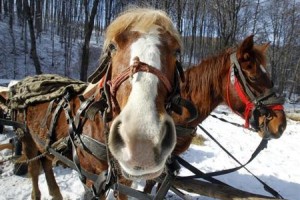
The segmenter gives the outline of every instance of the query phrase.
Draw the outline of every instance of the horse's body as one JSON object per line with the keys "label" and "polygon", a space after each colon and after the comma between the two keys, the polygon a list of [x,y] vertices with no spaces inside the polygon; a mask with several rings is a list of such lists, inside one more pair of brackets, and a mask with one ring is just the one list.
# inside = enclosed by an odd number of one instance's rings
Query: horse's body
{"label": "horse's body", "polygon": [[[32,104],[23,109],[15,111],[17,121],[25,124],[26,128],[22,136],[23,150],[30,162],[28,170],[32,179],[32,199],[40,199],[41,195],[38,186],[38,179],[40,164],[44,170],[50,194],[56,199],[63,199],[52,171],[53,154],[49,154],[49,149],[54,149],[59,142],[67,138],[71,138],[68,142],[73,147],[72,152],[66,151],[65,156],[73,159],[80,172],[84,170],[90,173],[99,174],[108,169],[109,162],[105,159],[100,159],[96,156],[98,152],[91,152],[78,143],[77,137],[90,138],[106,145],[112,154],[108,153],[109,160],[115,160],[114,164],[119,166],[122,175],[129,179],[148,179],[157,177],[162,173],[167,159],[175,147],[176,138],[174,123],[166,110],[165,105],[170,97],[176,80],[176,53],[181,47],[179,36],[171,21],[163,12],[149,9],[135,9],[122,14],[107,28],[104,50],[110,49],[110,60],[105,71],[105,76],[97,74],[93,77],[94,86],[83,92],[81,96],[77,95],[65,96],[56,101]],[[89,188],[93,181],[81,174],[82,180]],[[87,117],[84,113],[89,111],[91,106],[95,111],[93,116]],[[103,110],[103,94],[106,100],[107,105]],[[129,184],[130,180],[122,179],[119,181]],[[88,101],[92,102],[85,108],[84,104]],[[36,160],[41,153],[44,157]],[[96,108],[99,104],[102,108]],[[99,115],[100,110],[103,115]]]}
{"label": "horse's body", "polygon": [[[198,117],[193,121],[187,124],[185,119],[189,116],[189,112],[186,110],[183,111],[183,115],[172,115],[176,125],[192,128],[196,128],[219,104],[224,103],[228,105],[232,110],[246,120],[245,125],[248,128],[250,118],[259,124],[250,123],[257,131],[261,137],[268,139],[273,138],[280,138],[286,127],[286,118],[282,107],[283,101],[277,97],[273,91],[273,84],[265,70],[266,64],[266,51],[269,44],[258,46],[253,45],[253,36],[248,36],[235,51],[230,49],[217,56],[211,57],[190,68],[185,71],[185,82],[180,85],[182,97],[189,100],[194,103],[198,111]],[[193,136],[177,136],[177,143],[174,151],[176,155],[184,152],[190,145]],[[246,81],[247,87],[253,92],[254,100],[245,91],[244,86],[237,77],[236,72],[232,71],[237,64],[239,64]],[[264,109],[265,113],[262,110],[257,116],[253,116],[253,110]],[[272,99],[272,101],[267,103],[258,101],[262,96],[265,100]],[[238,82],[241,87],[238,90],[236,86]],[[232,61],[233,57],[234,54],[236,61]],[[262,105],[255,105],[256,99],[258,104]]]}
{"label": "horse's body", "polygon": [[[198,117],[194,120],[190,122],[186,121],[190,114],[188,110],[184,110],[182,115],[175,114],[172,116],[176,125],[186,130],[189,134],[177,134],[177,142],[173,154],[178,155],[186,151],[189,147],[195,134],[196,129],[198,124],[205,120],[209,115],[219,104],[224,103],[228,105],[234,112],[238,114],[246,120],[245,126],[247,127],[250,119],[251,125],[256,129],[260,136],[266,139],[275,138],[279,138],[282,134],[286,127],[286,118],[282,107],[283,101],[274,94],[272,90],[273,84],[265,70],[266,64],[266,51],[269,45],[253,46],[253,36],[248,36],[236,50],[230,49],[218,55],[204,60],[200,63],[187,69],[184,73],[185,77],[185,81],[180,86],[182,97],[194,103],[198,111]],[[236,65],[239,65],[246,81],[247,86],[252,92],[245,92],[245,86],[241,82],[237,71],[234,72]],[[154,182],[148,181],[145,187],[145,192],[150,192]],[[237,88],[237,84],[241,85]],[[252,113],[256,113],[254,117]]]}

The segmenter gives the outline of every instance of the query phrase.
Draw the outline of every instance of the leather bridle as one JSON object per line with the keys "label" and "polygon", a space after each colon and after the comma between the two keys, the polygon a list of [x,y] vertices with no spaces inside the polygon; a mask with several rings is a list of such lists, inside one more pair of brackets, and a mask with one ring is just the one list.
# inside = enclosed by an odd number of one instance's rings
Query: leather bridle
{"label": "leather bridle", "polygon": [[[267,127],[268,123],[272,118],[270,113],[275,110],[283,110],[284,98],[276,95],[273,87],[267,90],[262,94],[258,96],[254,94],[246,80],[245,76],[238,61],[235,53],[230,55],[231,67],[228,75],[227,96],[227,102],[230,108],[233,110],[230,102],[229,93],[229,87],[230,83],[235,87],[238,96],[241,100],[246,106],[245,110],[242,116],[245,120],[245,127],[248,128],[249,124],[257,131],[263,129],[265,132],[264,138],[270,138],[269,132]],[[259,124],[258,118],[261,116],[265,116],[264,124]]]}
{"label": "leather bridle", "polygon": [[116,47],[111,43],[106,50],[101,58],[100,65],[96,71],[89,77],[89,82],[94,83],[98,81],[102,78],[104,78],[104,84],[102,83],[107,100],[111,99],[111,102],[107,102],[109,108],[108,110],[109,112],[112,108],[116,113],[120,112],[120,108],[116,99],[116,94],[118,89],[123,82],[134,75],[135,73],[140,72],[152,73],[158,77],[166,88],[168,93],[168,97],[166,99],[165,106],[168,113],[173,111],[178,114],[182,114],[182,106],[189,110],[190,114],[188,121],[193,121],[198,116],[197,110],[193,104],[187,100],[181,98],[180,91],[180,86],[179,82],[185,80],[182,66],[180,62],[176,60],[176,67],[177,71],[175,71],[174,80],[172,86],[171,82],[164,73],[157,69],[145,63],[140,61],[138,57],[135,57],[132,65],[127,68],[119,75],[112,80],[108,80],[110,68],[111,66],[112,52],[116,50]]}
{"label": "leather bridle", "polygon": [[127,68],[120,74],[118,76],[111,80],[107,81],[107,83],[110,87],[110,92],[112,99],[113,106],[115,110],[115,111],[119,112],[120,110],[119,106],[116,99],[116,94],[118,89],[123,82],[134,75],[135,73],[140,72],[145,72],[153,74],[157,76],[162,82],[166,88],[168,92],[168,94],[171,94],[173,88],[171,83],[164,73],[157,69],[147,64],[140,61],[138,57],[135,57],[134,60],[133,64]]}

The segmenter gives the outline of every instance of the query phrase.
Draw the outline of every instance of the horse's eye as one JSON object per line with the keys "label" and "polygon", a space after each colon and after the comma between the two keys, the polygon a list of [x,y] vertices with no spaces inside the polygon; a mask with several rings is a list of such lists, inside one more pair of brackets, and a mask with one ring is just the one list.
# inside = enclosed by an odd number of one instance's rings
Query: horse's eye
{"label": "horse's eye", "polygon": [[248,65],[247,66],[248,71],[250,69],[252,69],[252,65],[250,64]]}
{"label": "horse's eye", "polygon": [[175,54],[176,57],[179,57],[181,54],[181,50],[180,49],[176,49],[174,54]]}
{"label": "horse's eye", "polygon": [[257,77],[255,76],[249,76],[249,80],[252,82],[256,82],[257,81]]}

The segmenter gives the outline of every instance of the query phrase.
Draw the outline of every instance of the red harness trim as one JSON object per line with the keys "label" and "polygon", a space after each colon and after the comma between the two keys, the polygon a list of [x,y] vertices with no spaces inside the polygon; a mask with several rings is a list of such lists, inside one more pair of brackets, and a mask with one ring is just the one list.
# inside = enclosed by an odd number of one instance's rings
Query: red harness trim
{"label": "red harness trim", "polygon": [[[234,86],[236,90],[238,95],[241,100],[246,106],[245,110],[242,116],[238,113],[234,111],[231,105],[229,95],[230,79],[231,73],[230,73],[231,68],[230,67],[228,75],[227,94],[227,103],[231,110],[245,119],[245,123],[244,126],[245,128],[249,128],[249,120],[251,112],[255,106],[253,102],[250,101],[248,97],[245,93],[243,88],[240,83],[237,79],[238,78],[234,77]],[[284,109],[283,105],[278,104],[274,105],[271,105],[266,107],[272,110],[282,110]]]}
{"label": "red harness trim", "polygon": [[99,84],[99,87],[102,88],[104,87],[104,84],[106,76],[105,76],[101,78],[98,84]]}

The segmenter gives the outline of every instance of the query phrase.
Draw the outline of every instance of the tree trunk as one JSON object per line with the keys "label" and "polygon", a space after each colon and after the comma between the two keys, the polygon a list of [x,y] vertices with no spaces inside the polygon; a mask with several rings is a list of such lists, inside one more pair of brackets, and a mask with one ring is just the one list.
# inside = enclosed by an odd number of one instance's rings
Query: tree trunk
{"label": "tree trunk", "polygon": [[36,8],[35,21],[35,25],[37,36],[38,39],[41,35],[42,29],[42,14],[43,4],[42,0],[37,0],[36,3]]}
{"label": "tree trunk", "polygon": [[2,6],[3,8],[2,4],[2,0],[0,0],[0,21],[2,17]]}
{"label": "tree trunk", "polygon": [[[85,81],[87,80],[87,75],[89,60],[89,45],[91,36],[94,26],[94,19],[96,14],[99,1],[100,0],[94,0],[92,10],[89,19],[87,20],[86,21],[84,33],[85,33],[84,43],[82,49],[82,55],[80,73],[80,80]],[[86,15],[86,20],[88,17],[88,15]],[[87,2],[85,5],[88,6]]]}
{"label": "tree trunk", "polygon": [[33,18],[32,13],[27,0],[24,0],[23,3],[24,7],[24,11],[26,18],[27,19],[30,33],[31,43],[31,55],[34,62],[34,65],[36,70],[36,74],[42,74],[41,67],[37,53],[36,48],[36,41],[34,29]]}
{"label": "tree trunk", "polygon": [[22,2],[21,0],[17,0],[16,2],[16,6],[18,21],[19,25],[22,26],[23,24],[23,19],[24,21],[23,17],[24,19],[23,12],[23,7]]}

